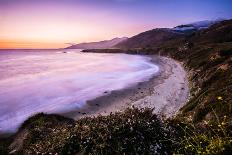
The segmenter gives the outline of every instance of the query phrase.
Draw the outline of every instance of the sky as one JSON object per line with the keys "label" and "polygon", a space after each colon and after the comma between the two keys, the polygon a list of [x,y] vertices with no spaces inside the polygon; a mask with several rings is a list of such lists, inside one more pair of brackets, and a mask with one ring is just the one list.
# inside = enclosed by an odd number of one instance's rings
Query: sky
{"label": "sky", "polygon": [[219,18],[232,19],[232,0],[0,0],[0,48],[4,49],[8,48],[12,49],[19,48],[62,48],[68,46],[68,43],[77,43],[103,40],[110,39],[117,37],[130,37],[144,31],[156,28],[167,27],[173,27],[181,24],[185,24],[197,21],[206,20],[214,20]]}

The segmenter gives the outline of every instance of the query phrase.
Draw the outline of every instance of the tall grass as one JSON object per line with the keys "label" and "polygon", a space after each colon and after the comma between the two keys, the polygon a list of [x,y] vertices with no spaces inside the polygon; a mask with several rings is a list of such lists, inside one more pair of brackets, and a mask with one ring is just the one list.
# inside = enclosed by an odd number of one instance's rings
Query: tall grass
{"label": "tall grass", "polygon": [[174,152],[177,154],[209,154],[207,155],[216,154],[232,154],[232,132],[231,123],[230,119],[226,116],[225,116],[220,120],[213,108],[212,110],[216,118],[216,121],[212,122],[208,121],[204,121],[203,124],[197,124],[197,125],[192,122],[186,123],[179,123],[177,124],[180,134],[179,141],[177,144],[176,150]]}

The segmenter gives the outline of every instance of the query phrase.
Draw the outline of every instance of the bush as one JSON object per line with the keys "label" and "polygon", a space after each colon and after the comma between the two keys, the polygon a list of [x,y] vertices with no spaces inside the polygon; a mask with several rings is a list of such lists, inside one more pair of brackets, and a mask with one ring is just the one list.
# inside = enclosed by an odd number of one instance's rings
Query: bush
{"label": "bush", "polygon": [[[23,150],[27,153],[42,153],[77,154],[150,154],[170,154],[172,149],[170,138],[172,133],[162,122],[157,116],[153,114],[151,109],[144,109],[140,110],[136,109],[128,109],[124,112],[118,113],[107,116],[99,116],[95,118],[84,118],[76,121],[75,126],[65,131],[58,134],[55,134],[60,127],[58,123],[53,122],[56,126],[52,125],[48,127],[43,123],[37,123],[42,121],[40,116],[31,124],[37,124],[33,126],[30,125],[30,136],[27,140],[28,143],[24,142],[28,146],[24,146]],[[68,137],[61,137],[65,135]],[[47,132],[52,131],[54,132]]]}
{"label": "bush", "polygon": [[[232,151],[232,132],[231,123],[226,116],[221,121],[217,115],[217,121],[207,122],[203,125],[198,126],[192,123],[178,120],[178,118],[163,121],[154,114],[152,114],[152,109],[127,109],[126,111],[106,116],[100,116],[93,118],[83,118],[75,122],[57,115],[52,115],[40,114],[29,119],[31,121],[25,121],[30,124],[24,124],[20,131],[26,135],[20,137],[25,137],[21,148],[15,151],[16,153],[27,154],[93,154],[171,154],[175,153],[182,154],[225,154]],[[4,152],[2,154],[7,153],[7,145],[1,148]],[[13,141],[21,141],[16,139]]]}

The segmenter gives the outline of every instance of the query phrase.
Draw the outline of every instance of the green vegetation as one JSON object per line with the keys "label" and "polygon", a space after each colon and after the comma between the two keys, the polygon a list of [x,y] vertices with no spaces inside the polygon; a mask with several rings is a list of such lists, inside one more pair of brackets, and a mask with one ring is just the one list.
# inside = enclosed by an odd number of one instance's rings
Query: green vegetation
{"label": "green vegetation", "polygon": [[177,143],[175,151],[176,154],[205,154],[209,155],[216,154],[231,154],[232,148],[232,138],[231,121],[229,121],[228,117],[224,115],[224,119],[220,121],[216,113],[214,113],[217,118],[217,122],[211,121],[204,121],[204,125],[197,125],[192,122],[178,123],[177,124],[172,122],[172,126],[173,124],[177,125],[177,129],[179,132],[179,143]]}
{"label": "green vegetation", "polygon": [[[27,121],[23,125],[20,129],[18,134],[23,133],[24,137],[22,148],[17,148],[17,153],[31,154],[42,153],[48,154],[49,153],[56,154],[54,153],[65,154],[137,154],[153,154],[157,153],[166,154],[170,154],[172,149],[172,142],[169,137],[175,137],[174,133],[168,128],[161,121],[157,116],[153,114],[151,109],[129,109],[122,113],[112,114],[108,116],[101,116],[94,118],[84,118],[75,122],[57,115],[51,115],[39,114],[32,117]],[[13,142],[18,146],[17,142],[21,140],[16,138]],[[10,147],[13,151],[15,148]]]}
{"label": "green vegetation", "polygon": [[[17,135],[9,148],[17,154],[101,154],[228,154],[232,149],[232,127],[226,115],[221,122],[218,117],[218,122],[204,122],[204,127],[194,125],[196,124],[176,119],[166,120],[162,120],[152,113],[152,109],[140,109],[133,108],[125,111],[107,116],[100,116],[93,118],[85,118],[75,121],[56,115],[37,114],[26,121],[20,129]],[[1,154],[6,154],[9,141],[0,147],[5,150]]]}

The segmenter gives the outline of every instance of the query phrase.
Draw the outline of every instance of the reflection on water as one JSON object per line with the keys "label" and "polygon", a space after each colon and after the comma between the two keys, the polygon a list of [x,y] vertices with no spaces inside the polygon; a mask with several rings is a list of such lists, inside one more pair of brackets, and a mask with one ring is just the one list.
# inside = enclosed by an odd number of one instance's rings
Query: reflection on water
{"label": "reflection on water", "polygon": [[149,58],[134,55],[118,54],[103,54],[81,53],[77,50],[57,50],[51,51],[39,50],[27,51],[23,50],[13,51],[0,51],[0,52],[0,132],[9,131],[13,131],[27,118],[33,114],[40,112],[53,113],[61,113],[66,112],[80,108],[85,104],[86,100],[92,99],[103,94],[103,92],[108,91],[121,89],[134,84],[146,80],[159,70],[157,66],[149,62]]}

